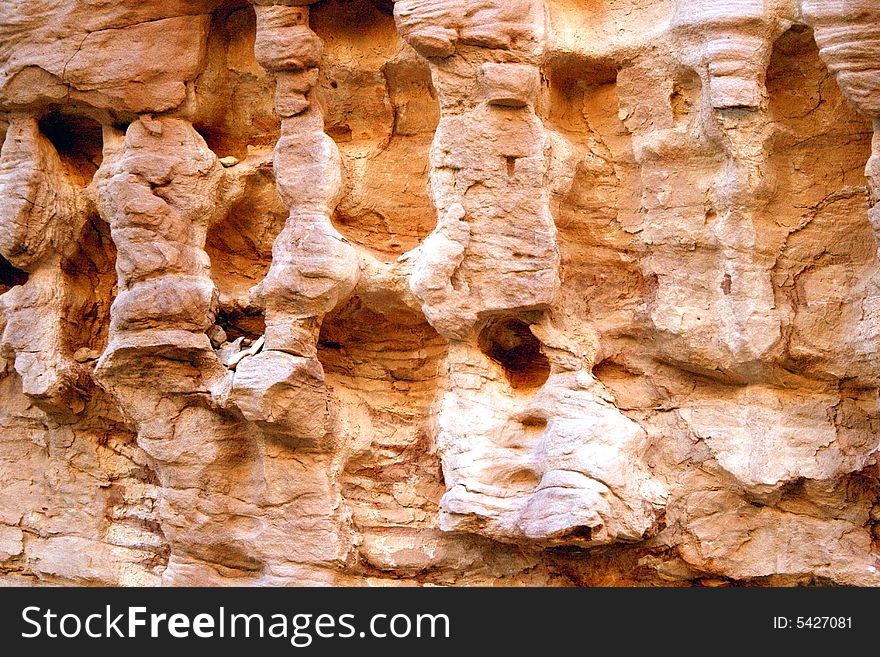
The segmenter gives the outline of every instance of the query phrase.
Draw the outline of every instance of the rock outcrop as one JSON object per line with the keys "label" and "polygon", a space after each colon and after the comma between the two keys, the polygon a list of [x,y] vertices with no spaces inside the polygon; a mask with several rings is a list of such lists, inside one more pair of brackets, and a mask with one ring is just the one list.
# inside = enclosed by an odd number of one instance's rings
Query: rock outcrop
{"label": "rock outcrop", "polygon": [[6,584],[203,585],[379,585],[880,584],[880,259],[880,11],[872,0],[780,0],[575,2],[571,0],[216,0],[109,3],[25,0],[0,7],[0,577]]}

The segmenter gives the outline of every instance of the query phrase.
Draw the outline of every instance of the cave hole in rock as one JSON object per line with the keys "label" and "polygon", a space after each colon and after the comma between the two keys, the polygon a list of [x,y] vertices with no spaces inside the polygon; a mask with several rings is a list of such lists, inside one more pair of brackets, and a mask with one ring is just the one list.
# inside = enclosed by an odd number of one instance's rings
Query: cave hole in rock
{"label": "cave hole in rock", "polygon": [[694,114],[699,112],[702,85],[698,74],[690,69],[686,69],[674,78],[670,98],[670,106],[672,111],[674,126],[686,125]]}
{"label": "cave hole in rock", "polygon": [[506,317],[490,320],[479,334],[478,345],[483,353],[502,367],[512,388],[520,390],[528,390],[538,388],[546,382],[550,374],[550,362],[542,351],[540,342],[532,333],[528,324],[517,318]]}
{"label": "cave hole in rock", "polygon": [[39,122],[40,131],[54,146],[60,158],[67,168],[69,173],[81,187],[87,186],[101,164],[103,156],[103,130],[101,124],[94,119],[60,110],[52,110],[43,116]]}
{"label": "cave hole in rock", "polygon": [[324,58],[314,95],[323,110],[326,133],[337,143],[345,170],[346,188],[332,216],[334,227],[352,243],[383,262],[393,262],[402,254],[416,247],[436,226],[436,212],[428,196],[429,152],[439,120],[439,103],[427,62],[408,47],[402,47],[392,14],[393,3],[368,0],[326,0],[313,6],[309,25],[324,42]]}
{"label": "cave hole in rock", "polygon": [[220,157],[232,156],[243,161],[251,155],[251,148],[260,152],[271,151],[280,134],[280,120],[275,111],[275,81],[273,75],[257,62],[254,52],[256,33],[256,14],[253,6],[240,0],[224,0],[212,13],[206,48],[204,68],[192,85],[196,100],[192,123],[212,151]]}
{"label": "cave hole in rock", "polygon": [[254,54],[256,31],[256,13],[251,5],[241,0],[226,0],[213,12],[207,47],[205,68],[195,82],[194,89],[198,104],[191,123],[211,151],[220,158],[234,157],[233,163],[224,163],[228,177],[241,187],[242,193],[236,196],[227,213],[209,226],[204,248],[211,262],[211,276],[218,290],[220,310],[216,324],[226,331],[230,340],[243,336],[246,342],[263,333],[264,325],[262,314],[251,306],[250,290],[266,277],[271,265],[273,244],[285,225],[289,210],[278,195],[272,158],[273,149],[279,137],[280,123],[275,111],[275,79],[257,61]]}
{"label": "cave hole in rock", "polygon": [[517,157],[513,156],[505,156],[506,166],[506,172],[509,178],[515,175]]}
{"label": "cave hole in rock", "polygon": [[548,419],[542,415],[538,415],[530,413],[519,418],[520,423],[526,430],[537,431],[542,431],[547,427]]}
{"label": "cave hole in rock", "polygon": [[[429,429],[432,406],[444,384],[448,342],[417,314],[400,309],[369,307],[358,295],[326,316],[321,326],[318,347],[318,357],[324,369],[327,385],[348,417],[351,409],[360,417],[370,417],[366,426],[358,420],[347,429],[346,461],[340,479],[342,493],[357,526],[366,532],[377,525],[387,531],[388,517],[404,518],[416,513],[434,518],[438,501],[445,491],[440,456],[433,447]],[[377,500],[386,500],[393,510],[390,515],[376,516]],[[413,498],[400,496],[401,485],[419,493]]]}
{"label": "cave hole in rock", "polygon": [[587,542],[592,541],[593,535],[593,528],[586,526],[578,526],[567,532],[561,537],[568,540],[573,540]]}
{"label": "cave hole in rock", "polygon": [[116,269],[117,249],[112,239],[109,225],[94,213],[87,221],[79,238],[76,252],[62,264],[65,283],[73,294],[68,294],[68,307],[64,310],[69,351],[81,362],[96,359],[107,345],[110,321],[110,309],[117,293],[117,278]]}
{"label": "cave hole in rock", "polygon": [[215,325],[223,329],[229,342],[233,341],[240,337],[244,338],[243,342],[246,346],[265,334],[266,328],[264,314],[260,311],[249,309],[221,307],[216,316]]}
{"label": "cave hole in rock", "polygon": [[202,138],[210,150],[219,157],[225,155],[223,145],[224,135],[222,131],[206,125],[193,125],[194,128]]}
{"label": "cave hole in rock", "polygon": [[288,212],[277,194],[272,169],[260,168],[245,178],[245,192],[240,199],[234,203],[225,217],[211,225],[207,233],[205,248],[211,262],[211,275],[219,291],[221,306],[231,305],[234,299],[242,300],[246,298],[250,289],[264,279],[270,268],[272,260],[272,246],[284,227]]}
{"label": "cave hole in rock", "polygon": [[393,16],[394,2],[396,0],[371,0],[372,4],[378,9],[385,14],[389,16]]}
{"label": "cave hole in rock", "polygon": [[446,356],[447,344],[424,319],[406,310],[385,308],[385,314],[367,304],[357,295],[323,318],[319,335],[318,354],[328,376],[338,377],[348,387],[375,392],[380,386],[388,389],[387,394],[402,393],[402,400],[407,406],[423,395],[429,406],[436,392],[440,364]]}
{"label": "cave hole in rock", "polygon": [[[265,278],[271,267],[273,245],[285,226],[289,212],[277,192],[274,170],[269,159],[252,168],[248,168],[239,174],[243,192],[231,205],[227,213],[211,224],[206,234],[205,249],[211,264],[211,276],[218,290],[221,315],[218,322],[225,316],[234,325],[238,318],[254,317],[257,312],[251,305],[251,289]],[[245,331],[232,331],[238,335],[246,334],[254,324],[253,320],[245,319]]]}
{"label": "cave hole in rock", "polygon": [[25,284],[29,278],[27,273],[15,267],[8,261],[0,255],[0,294],[4,293],[13,287]]}
{"label": "cave hole in rock", "polygon": [[545,119],[564,134],[579,141],[578,137],[592,132],[591,120],[602,114],[617,113],[617,107],[609,108],[607,90],[616,88],[618,69],[616,62],[569,53],[559,53],[549,58],[543,69],[549,93],[547,103],[539,109]]}

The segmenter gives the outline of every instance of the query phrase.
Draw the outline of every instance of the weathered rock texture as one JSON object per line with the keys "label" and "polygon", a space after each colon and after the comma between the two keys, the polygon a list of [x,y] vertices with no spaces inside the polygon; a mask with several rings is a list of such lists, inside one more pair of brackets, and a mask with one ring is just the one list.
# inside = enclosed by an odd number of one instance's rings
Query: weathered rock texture
{"label": "weathered rock texture", "polygon": [[873,0],[209,0],[19,0],[0,7],[0,582],[175,585],[254,584],[880,584],[880,260],[880,6]]}

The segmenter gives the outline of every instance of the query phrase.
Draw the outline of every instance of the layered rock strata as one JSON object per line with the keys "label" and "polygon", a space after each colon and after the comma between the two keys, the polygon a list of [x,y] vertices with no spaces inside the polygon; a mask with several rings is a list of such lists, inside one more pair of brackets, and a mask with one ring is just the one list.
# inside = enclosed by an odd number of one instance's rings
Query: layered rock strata
{"label": "layered rock strata", "polygon": [[870,0],[583,2],[571,0],[214,0],[125,3],[56,0],[7,3],[0,12],[0,574],[7,584],[290,585],[880,584],[878,228],[880,219],[880,12]]}

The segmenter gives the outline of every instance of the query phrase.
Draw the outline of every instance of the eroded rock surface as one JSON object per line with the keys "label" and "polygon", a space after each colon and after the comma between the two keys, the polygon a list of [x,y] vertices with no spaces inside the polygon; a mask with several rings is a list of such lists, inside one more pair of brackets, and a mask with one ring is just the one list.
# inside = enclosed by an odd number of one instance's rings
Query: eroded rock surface
{"label": "eroded rock surface", "polygon": [[880,11],[873,0],[602,0],[266,0],[107,2],[25,0],[0,6],[0,581],[9,584],[321,584],[325,585],[880,584],[880,261]]}

